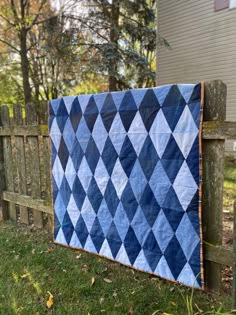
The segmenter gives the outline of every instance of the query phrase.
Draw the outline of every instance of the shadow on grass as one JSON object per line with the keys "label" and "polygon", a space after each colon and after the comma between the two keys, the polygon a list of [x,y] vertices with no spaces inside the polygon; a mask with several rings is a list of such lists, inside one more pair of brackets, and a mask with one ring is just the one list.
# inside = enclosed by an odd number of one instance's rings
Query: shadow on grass
{"label": "shadow on grass", "polygon": [[[186,315],[187,311],[183,296],[190,296],[192,291],[180,285],[168,282],[141,272],[136,271],[90,254],[53,244],[50,236],[44,231],[31,232],[27,227],[17,226],[8,222],[2,223],[0,225],[0,241],[1,255],[0,278],[0,315],[11,315],[15,314],[26,315],[30,314],[85,315],[109,314],[120,315],[128,314],[141,315],[163,314],[164,313]],[[193,308],[195,313],[219,307],[222,302],[226,309],[230,307],[230,297],[224,296],[215,296],[196,290],[193,299]],[[54,304],[51,309],[47,309],[48,291],[54,295]]]}

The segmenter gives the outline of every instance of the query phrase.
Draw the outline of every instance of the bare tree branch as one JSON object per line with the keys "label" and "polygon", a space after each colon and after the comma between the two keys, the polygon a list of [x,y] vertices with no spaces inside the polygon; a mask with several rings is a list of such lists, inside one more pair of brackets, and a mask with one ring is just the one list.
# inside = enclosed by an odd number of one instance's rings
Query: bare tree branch
{"label": "bare tree branch", "polygon": [[4,43],[5,44],[14,50],[15,52],[20,53],[20,50],[19,50],[7,41],[3,39],[0,38],[0,42]]}

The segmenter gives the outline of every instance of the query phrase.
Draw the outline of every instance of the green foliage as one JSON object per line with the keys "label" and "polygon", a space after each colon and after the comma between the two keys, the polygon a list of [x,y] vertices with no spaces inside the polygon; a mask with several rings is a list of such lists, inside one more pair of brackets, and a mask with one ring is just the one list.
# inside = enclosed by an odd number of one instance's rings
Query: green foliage
{"label": "green foliage", "polygon": [[4,57],[0,58],[0,106],[3,105],[7,105],[11,107],[13,106],[13,104],[19,103],[23,103],[24,97],[19,78],[18,77],[18,67],[20,67],[16,64],[11,62],[10,58],[5,57],[3,58]]}
{"label": "green foliage", "polygon": [[88,48],[96,51],[95,58],[90,60],[92,67],[105,75],[115,78],[115,89],[120,89],[130,87],[146,87],[155,85],[155,78],[156,64],[155,60],[156,38],[156,1],[148,0],[135,1],[119,0],[107,1],[95,0],[86,1],[91,8],[81,21],[85,31],[93,35],[88,41]]}
{"label": "green foliage", "polygon": [[[11,65],[5,70],[0,70],[0,102],[11,104],[16,102],[33,101],[36,105],[43,100],[54,98],[70,93],[89,93],[100,92],[108,89],[117,90],[138,87],[147,87],[155,85],[156,59],[155,55],[156,41],[156,0],[85,0],[76,2],[79,9],[73,11],[69,9],[70,1],[66,2],[64,6],[60,11],[56,11],[49,1],[41,0],[36,2],[31,0],[25,2],[15,1],[11,6],[7,0],[0,0],[2,11],[0,18],[0,25],[4,31],[0,35],[0,54],[5,53]],[[0,68],[3,63],[0,59]],[[20,40],[24,37],[24,41]]]}
{"label": "green foliage", "polygon": [[90,94],[99,93],[103,92],[107,90],[107,84],[102,76],[98,76],[94,74],[87,74],[86,78],[82,78],[78,85],[67,91],[67,94],[71,95]]}

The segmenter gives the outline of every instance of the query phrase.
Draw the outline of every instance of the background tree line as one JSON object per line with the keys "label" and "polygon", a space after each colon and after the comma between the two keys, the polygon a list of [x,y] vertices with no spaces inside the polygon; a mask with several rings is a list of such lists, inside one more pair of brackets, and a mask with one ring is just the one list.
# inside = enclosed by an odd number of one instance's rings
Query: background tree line
{"label": "background tree line", "polygon": [[[156,58],[155,54],[156,46],[156,0],[63,0],[60,5],[54,0],[0,0],[0,104],[27,103],[33,102],[37,104],[41,101],[56,98],[62,95],[99,92],[108,90],[112,91],[137,87],[149,87],[155,85]],[[160,44],[168,45],[164,40],[160,40]]]}

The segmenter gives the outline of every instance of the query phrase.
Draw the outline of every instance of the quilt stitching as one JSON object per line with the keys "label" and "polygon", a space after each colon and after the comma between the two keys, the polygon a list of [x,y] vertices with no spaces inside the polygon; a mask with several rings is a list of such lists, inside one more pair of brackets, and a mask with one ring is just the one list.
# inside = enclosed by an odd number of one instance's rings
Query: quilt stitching
{"label": "quilt stitching", "polygon": [[156,88],[132,90],[127,91],[68,97],[52,100],[49,107],[50,113],[49,124],[52,150],[51,159],[54,212],[54,238],[57,243],[86,250],[144,271],[153,273],[167,279],[180,282],[186,285],[199,288],[203,287],[202,278],[201,236],[199,214],[199,187],[200,181],[199,158],[201,118],[201,84],[169,85]]}

